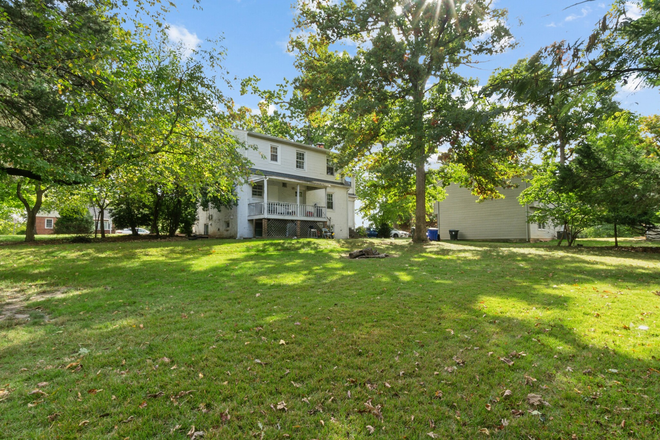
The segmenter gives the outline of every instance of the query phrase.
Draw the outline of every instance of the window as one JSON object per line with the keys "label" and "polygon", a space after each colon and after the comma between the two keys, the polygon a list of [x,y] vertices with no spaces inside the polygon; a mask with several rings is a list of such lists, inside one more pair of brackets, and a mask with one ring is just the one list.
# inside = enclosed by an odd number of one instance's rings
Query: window
{"label": "window", "polygon": [[333,176],[335,175],[335,171],[333,162],[331,158],[327,158],[327,175],[331,175]]}
{"label": "window", "polygon": [[108,220],[104,220],[103,224],[104,226],[104,230],[108,231],[109,229],[110,231],[110,222]]}
{"label": "window", "polygon": [[305,170],[305,153],[303,152],[297,151],[296,154],[296,168],[299,169]]}
{"label": "window", "polygon": [[45,219],[45,229],[53,229],[53,220],[52,218],[49,218]]}
{"label": "window", "polygon": [[255,197],[263,197],[263,183],[257,183],[252,186],[252,196]]}
{"label": "window", "polygon": [[287,188],[287,183],[286,182],[282,182],[282,186],[283,188]]}
{"label": "window", "polygon": [[333,194],[329,193],[328,195],[327,193],[327,202],[326,200],[327,209],[334,209],[334,201]]}
{"label": "window", "polygon": [[279,147],[275,145],[270,145],[270,161],[279,163]]}
{"label": "window", "polygon": [[538,230],[545,230],[546,228],[546,227],[545,223],[538,223],[537,226]]}

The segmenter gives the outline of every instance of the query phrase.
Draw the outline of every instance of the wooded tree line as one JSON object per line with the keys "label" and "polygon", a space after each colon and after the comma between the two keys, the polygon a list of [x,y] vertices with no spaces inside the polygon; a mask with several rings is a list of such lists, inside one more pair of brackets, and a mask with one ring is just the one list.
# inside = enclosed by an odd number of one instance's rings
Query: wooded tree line
{"label": "wooded tree line", "polygon": [[[27,221],[26,241],[33,240],[36,214],[42,207],[45,193],[56,193],[61,200],[67,192],[93,202],[103,214],[111,204],[129,203],[139,212],[146,203],[151,209],[152,228],[159,232],[159,212],[167,209],[173,194],[175,206],[190,199],[200,199],[204,193],[228,204],[232,202],[234,183],[248,174],[249,165],[238,149],[243,146],[229,133],[238,111],[227,111],[235,105],[219,88],[228,80],[221,74],[224,49],[216,42],[209,43],[210,49],[178,47],[168,40],[161,9],[153,8],[152,2],[113,0],[26,0],[22,1],[0,0],[0,28],[3,43],[0,50],[0,176],[5,205],[15,204],[23,208]],[[190,215],[183,209],[180,216]]]}
{"label": "wooded tree line", "polygon": [[[28,241],[45,193],[84,195],[103,211],[113,203],[120,218],[140,218],[147,211],[153,231],[173,229],[157,220],[174,193],[181,196],[175,203],[184,219],[183,201],[217,198],[219,206],[233,203],[233,185],[248,173],[248,164],[238,150],[243,146],[228,132],[231,127],[250,129],[309,143],[321,142],[339,151],[338,167],[358,177],[358,190],[366,211],[382,221],[415,218],[415,241],[422,241],[431,204],[441,196],[437,183],[458,182],[484,199],[501,197],[497,188],[510,186],[513,176],[535,176],[521,202],[539,204],[532,219],[562,225],[575,236],[583,226],[600,222],[631,225],[652,225],[658,220],[658,118],[643,118],[621,109],[615,97],[617,83],[642,79],[647,86],[658,86],[660,5],[656,0],[633,2],[642,11],[638,19],[627,14],[632,2],[618,0],[584,41],[556,43],[506,69],[495,72],[484,87],[464,74],[466,68],[517,45],[507,23],[506,10],[496,8],[487,0],[388,0],[298,1],[291,47],[300,75],[275,90],[260,90],[256,76],[242,82],[243,91],[257,93],[263,98],[258,116],[235,106],[218,87],[228,79],[208,73],[220,71],[224,49],[217,44],[188,53],[167,41],[161,17],[142,0],[130,3],[141,19],[128,18],[124,0],[0,0],[0,28],[4,44],[0,48],[0,175],[3,197],[26,210]],[[271,103],[280,108],[273,114],[267,113]]]}

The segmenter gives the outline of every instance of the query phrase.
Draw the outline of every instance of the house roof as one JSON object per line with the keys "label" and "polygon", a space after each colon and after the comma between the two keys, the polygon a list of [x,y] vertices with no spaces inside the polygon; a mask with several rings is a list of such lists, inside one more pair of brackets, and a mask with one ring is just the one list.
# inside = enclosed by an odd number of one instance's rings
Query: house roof
{"label": "house roof", "polygon": [[332,155],[337,154],[332,151],[327,149],[290,140],[269,135],[250,131],[240,130],[235,131],[241,131],[245,133],[249,136],[266,140],[274,142],[281,144],[285,144],[300,148],[323,153],[327,155]]}
{"label": "house roof", "polygon": [[254,168],[250,168],[253,173],[270,177],[278,177],[296,181],[306,182],[313,183],[319,183],[329,185],[345,187],[349,187],[352,185],[345,180],[328,180],[311,178],[309,177],[296,175],[266,170],[262,170]]}

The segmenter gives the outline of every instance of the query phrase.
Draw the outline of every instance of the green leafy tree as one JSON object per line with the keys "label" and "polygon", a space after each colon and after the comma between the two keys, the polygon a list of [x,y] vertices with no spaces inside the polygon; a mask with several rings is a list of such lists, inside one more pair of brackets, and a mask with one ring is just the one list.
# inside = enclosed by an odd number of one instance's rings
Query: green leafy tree
{"label": "green leafy tree", "polygon": [[657,224],[660,207],[660,162],[654,152],[648,139],[644,138],[640,129],[639,119],[630,113],[618,113],[602,123],[602,130],[592,133],[585,142],[575,149],[576,157],[570,164],[559,168],[557,187],[561,192],[574,194],[581,202],[590,206],[596,213],[596,220],[614,225],[615,246],[618,246],[618,226],[636,227],[642,230]]}
{"label": "green leafy tree", "polygon": [[559,247],[566,238],[570,247],[578,236],[584,229],[597,223],[597,212],[594,207],[584,202],[572,192],[563,192],[558,185],[556,173],[559,166],[555,163],[537,172],[529,187],[523,190],[519,198],[520,203],[531,207],[528,217],[528,222],[548,224],[555,226],[562,226],[564,233],[558,243]]}
{"label": "green leafy tree", "polygon": [[[297,27],[302,32],[291,40],[290,47],[297,53],[296,64],[301,73],[294,84],[309,120],[321,122],[329,128],[328,143],[340,150],[339,167],[356,167],[380,145],[388,146],[391,161],[398,163],[408,171],[415,184],[415,241],[425,241],[427,162],[444,145],[456,139],[468,139],[467,132],[486,126],[482,122],[488,119],[490,109],[468,104],[468,90],[476,84],[458,74],[459,67],[477,63],[480,57],[502,52],[515,43],[504,23],[505,11],[493,8],[487,0],[427,1],[398,0],[366,1],[357,4],[351,0],[338,2],[301,0],[298,4]],[[484,188],[490,191],[502,183],[501,174],[495,182],[484,177]],[[341,50],[341,45],[346,42],[357,45],[355,50]],[[463,142],[468,153],[473,142]],[[494,149],[501,151],[499,144],[493,144]],[[508,163],[510,154],[503,154]],[[465,150],[458,148],[456,154]]]}
{"label": "green leafy tree", "polygon": [[88,211],[82,211],[76,212],[71,211],[62,213],[55,223],[54,228],[54,234],[67,234],[86,235],[91,233],[94,226],[94,221],[91,215]]}
{"label": "green leafy tree", "polygon": [[[106,179],[124,169],[141,174],[144,169],[151,179],[177,174],[179,183],[191,191],[200,189],[204,183],[221,191],[229,191],[234,183],[248,174],[248,163],[237,150],[240,144],[229,132],[232,121],[221,109],[231,103],[217,86],[225,77],[206,74],[220,70],[224,52],[216,43],[210,50],[195,49],[190,57],[180,48],[173,48],[164,39],[164,28],[157,18],[152,21],[156,29],[150,32],[144,23],[133,21],[135,30],[131,32],[121,27],[123,18],[119,8],[126,2],[109,0],[65,0],[61,2],[33,0],[14,2],[0,1],[0,23],[4,43],[0,48],[0,142],[0,172],[31,179],[31,184],[23,183],[18,189],[32,188],[36,204],[50,186],[89,184],[98,179]],[[35,208],[26,206],[28,222],[34,224]],[[145,11],[145,2],[135,0],[136,9]]]}

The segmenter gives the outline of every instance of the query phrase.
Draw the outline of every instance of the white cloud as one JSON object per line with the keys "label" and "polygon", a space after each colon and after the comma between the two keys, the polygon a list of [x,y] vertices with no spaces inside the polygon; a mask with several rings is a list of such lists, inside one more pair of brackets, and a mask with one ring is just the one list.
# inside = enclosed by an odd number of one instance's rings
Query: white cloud
{"label": "white cloud", "polygon": [[626,16],[632,20],[636,20],[643,16],[642,11],[638,4],[633,3],[628,1],[625,5],[626,9]]}
{"label": "white cloud", "polygon": [[636,74],[632,74],[628,81],[626,84],[621,86],[621,91],[628,93],[632,93],[641,91],[648,88],[645,83],[644,79],[640,77]]}
{"label": "white cloud", "polygon": [[564,20],[568,22],[580,19],[586,17],[591,12],[591,8],[582,8],[581,11],[582,15],[572,14],[566,17]]}
{"label": "white cloud", "polygon": [[200,46],[202,41],[198,38],[196,34],[189,31],[183,26],[173,25],[169,25],[167,32],[168,37],[171,42],[182,48],[184,56],[189,57],[195,49],[196,49]]}
{"label": "white cloud", "polygon": [[554,28],[558,26],[555,22],[551,22],[551,23],[546,25],[546,27],[549,27]]}

